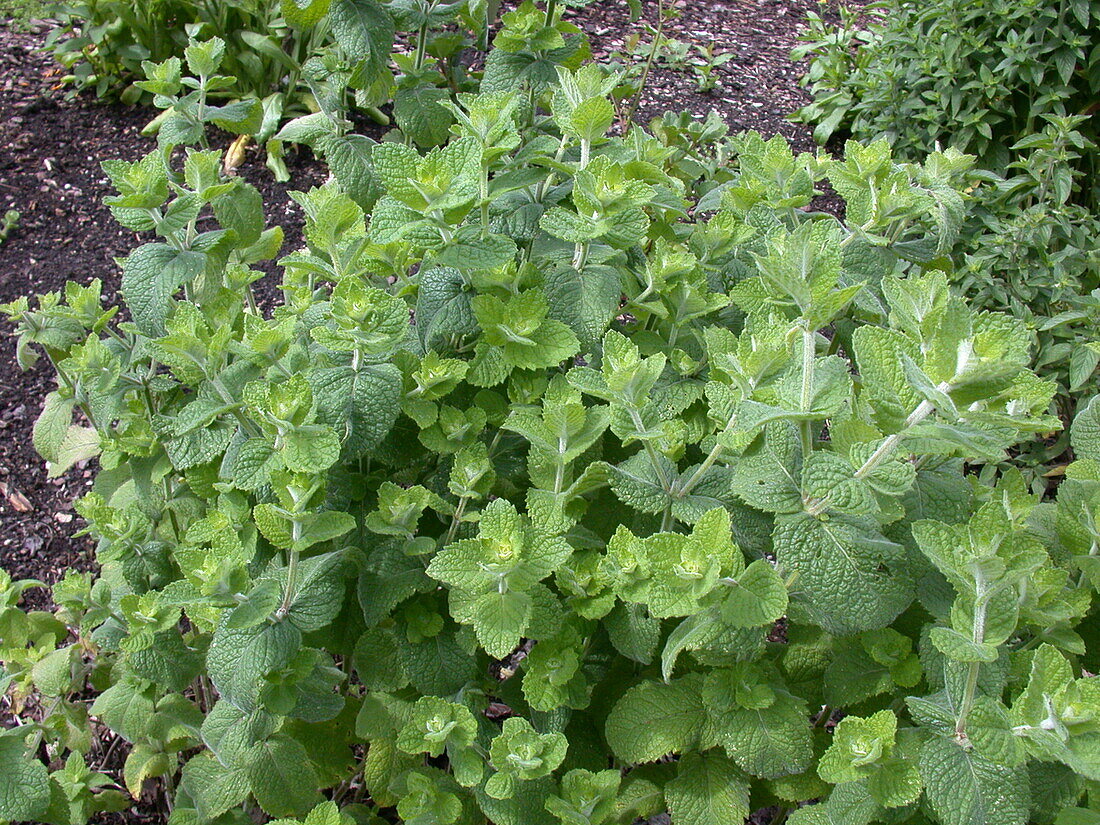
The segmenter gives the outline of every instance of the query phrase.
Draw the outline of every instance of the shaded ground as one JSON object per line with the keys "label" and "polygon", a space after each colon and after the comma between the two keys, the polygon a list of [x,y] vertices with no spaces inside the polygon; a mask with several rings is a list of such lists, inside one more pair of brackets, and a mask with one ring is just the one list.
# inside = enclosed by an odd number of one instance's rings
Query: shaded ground
{"label": "shaded ground", "polygon": [[[734,57],[714,70],[720,85],[708,93],[697,93],[695,80],[689,71],[673,69],[658,61],[651,73],[636,119],[644,123],[666,111],[687,110],[704,117],[711,109],[717,110],[734,131],[756,129],[767,137],[779,133],[788,138],[797,150],[812,151],[815,146],[809,128],[787,121],[787,115],[810,101],[809,95],[797,85],[804,67],[791,61],[790,53],[810,11],[822,13],[823,7],[819,0],[682,0],[664,3],[677,15],[664,23],[663,36],[698,46],[713,46],[715,54],[733,53]],[[630,23],[626,0],[602,0],[577,11],[571,18],[588,33],[597,60],[629,50],[627,39],[640,30],[641,23]],[[652,26],[657,26],[657,3],[645,2],[643,19]],[[642,43],[647,45],[649,36],[643,32]]]}

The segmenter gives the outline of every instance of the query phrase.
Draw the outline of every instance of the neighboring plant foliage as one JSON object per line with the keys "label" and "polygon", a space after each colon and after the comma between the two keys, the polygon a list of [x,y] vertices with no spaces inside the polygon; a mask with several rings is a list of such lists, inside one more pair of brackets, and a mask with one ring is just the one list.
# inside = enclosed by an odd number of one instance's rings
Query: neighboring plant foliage
{"label": "neighboring plant foliage", "polygon": [[[962,230],[957,249],[967,264],[957,275],[961,290],[979,307],[1010,311],[1036,332],[1039,366],[1059,383],[1059,411],[1067,421],[1077,401],[1095,392],[1098,352],[1100,261],[1095,240],[1100,234],[1100,152],[1095,114],[1100,96],[1100,49],[1095,48],[1094,35],[1100,20],[1100,3],[1093,0],[937,0],[921,3],[896,0],[866,11],[841,8],[841,22],[834,27],[815,14],[795,56],[812,58],[805,80],[815,99],[798,113],[799,118],[815,125],[815,136],[823,143],[839,130],[861,139],[886,137],[901,156],[917,160],[936,144],[953,146],[977,156],[979,166],[995,174],[984,176],[975,217]],[[1034,452],[1035,461],[1048,460],[1065,450],[1064,438]]]}
{"label": "neighboring plant foliage", "polygon": [[[146,159],[104,164],[118,193],[108,203],[124,227],[157,235],[121,260],[123,307],[103,307],[99,282],[8,305],[22,365],[44,352],[59,373],[33,434],[52,475],[95,457],[101,470],[78,508],[96,542],[100,576],[71,572],[51,590],[56,612],[19,610],[20,594],[39,583],[4,580],[0,598],[0,677],[25,725],[0,732],[0,819],[77,825],[146,791],[165,803],[171,825],[247,825],[267,817],[313,825],[399,821],[421,825],[627,825],[668,810],[675,825],[731,825],[766,807],[790,823],[1011,825],[1089,822],[1100,802],[1100,696],[1094,599],[1100,580],[1100,401],[1081,411],[1071,433],[1076,456],[1055,502],[1037,501],[1014,470],[988,484],[964,471],[1060,425],[1047,411],[1057,386],[1030,371],[1029,333],[1008,316],[971,309],[939,270],[965,214],[955,185],[970,163],[955,151],[934,154],[924,165],[896,163],[886,143],[848,144],[843,160],[793,155],[782,138],[726,140],[722,128],[675,117],[610,138],[613,79],[596,66],[552,67],[569,38],[525,7],[515,11],[488,62],[483,93],[448,100],[450,139],[429,151],[330,130],[315,114],[286,127],[324,146],[335,180],[294,196],[306,214],[306,246],[282,257],[281,303],[261,310],[252,285],[281,248],[280,228],[265,228],[258,191],[226,172],[221,152],[190,146],[202,131],[171,127]],[[122,788],[91,759],[93,723],[128,742]],[[817,183],[827,180],[846,202],[846,222],[809,209]]]}
{"label": "neighboring plant foliage", "polygon": [[[939,142],[975,154],[986,168],[1003,168],[1013,159],[1009,148],[1021,137],[1040,130],[1046,117],[1092,113],[1100,90],[1100,56],[1090,38],[1100,20],[1100,2],[1093,0],[934,0],[921,3],[893,0],[868,10],[843,8],[841,24],[834,27],[815,14],[796,57],[812,57],[806,80],[815,98],[799,115],[815,125],[815,136],[822,143],[841,127],[856,135],[886,136],[902,155],[920,155]],[[1094,203],[1098,192],[1096,156],[1088,156],[1078,167],[1091,174],[1084,197]],[[1090,141],[1099,134],[1094,123],[1083,130]]]}
{"label": "neighboring plant foliage", "polygon": [[[1011,164],[1005,177],[984,188],[964,244],[965,264],[956,274],[958,288],[978,305],[1003,309],[1024,320],[1036,333],[1038,344],[1035,367],[1046,377],[1058,382],[1060,415],[1070,418],[1076,405],[1097,393],[1100,353],[1100,218],[1092,207],[1073,202],[1076,191],[1066,169],[1083,151],[1096,151],[1079,130],[1082,117],[1053,118],[1042,130],[1017,143],[1021,159]],[[1037,461],[1051,460],[1063,452],[1067,443],[1063,437],[1034,454]]]}
{"label": "neighboring plant foliage", "polygon": [[[433,146],[445,138],[449,120],[438,104],[455,92],[476,90],[476,84],[468,77],[463,54],[470,46],[486,47],[490,24],[495,23],[500,0],[231,0],[215,3],[193,0],[88,0],[60,9],[61,24],[47,40],[56,58],[71,69],[67,80],[79,88],[93,87],[98,95],[134,101],[151,90],[139,80],[149,65],[184,59],[189,39],[222,41],[218,75],[210,76],[205,95],[233,105],[261,106],[261,116],[246,131],[263,145],[288,117],[320,111],[343,121],[359,110],[384,125],[391,121],[378,107],[392,102],[395,124],[420,146]],[[536,15],[545,25],[527,25],[524,32],[541,54],[555,53],[548,66],[563,62],[564,34],[577,42],[577,29],[560,21],[561,7],[553,3]],[[409,53],[393,53],[397,32],[407,33]],[[288,178],[277,151],[268,161],[281,180]],[[535,12],[529,1],[516,13]]]}

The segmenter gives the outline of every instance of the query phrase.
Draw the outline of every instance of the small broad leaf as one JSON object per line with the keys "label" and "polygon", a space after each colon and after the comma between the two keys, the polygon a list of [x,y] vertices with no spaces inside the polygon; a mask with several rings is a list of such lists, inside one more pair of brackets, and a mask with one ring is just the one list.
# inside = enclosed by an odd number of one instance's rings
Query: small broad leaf
{"label": "small broad leaf", "polygon": [[674,825],[725,825],[746,820],[750,814],[748,781],[732,761],[720,754],[712,752],[705,754],[690,754],[678,762],[676,777],[665,787],[665,794]]}
{"label": "small broad leaf", "polygon": [[25,753],[25,733],[21,727],[0,732],[0,817],[10,820],[36,820],[44,816],[50,800],[48,772],[45,765]]}

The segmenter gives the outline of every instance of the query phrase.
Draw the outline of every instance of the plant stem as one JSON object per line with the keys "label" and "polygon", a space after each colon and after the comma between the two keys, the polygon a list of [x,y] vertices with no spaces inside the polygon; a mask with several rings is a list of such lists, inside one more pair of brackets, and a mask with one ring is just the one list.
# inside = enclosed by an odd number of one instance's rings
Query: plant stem
{"label": "plant stem", "polygon": [[[812,402],[813,385],[816,349],[816,332],[809,328],[808,321],[802,332],[802,376],[800,398],[800,411],[805,414],[809,413]],[[813,422],[807,419],[800,422],[800,431],[802,447],[803,463],[807,460],[813,449]]]}
{"label": "plant stem", "polygon": [[416,70],[422,69],[425,61],[426,51],[427,28],[428,28],[427,20],[425,20],[420,27],[418,33],[414,62],[414,66]]}
{"label": "plant stem", "polygon": [[[935,405],[925,398],[908,416],[899,431],[887,437],[856,471],[853,478],[860,480],[870,475],[884,461],[891,456],[908,431],[935,411]],[[825,496],[810,503],[805,511],[812,516],[817,516],[828,506],[829,497]],[[937,388],[944,393],[950,389],[950,382],[941,382]]]}
{"label": "plant stem", "polygon": [[672,516],[671,505],[671,499],[666,505],[663,511],[661,523],[659,530],[661,532],[669,532],[674,524],[676,519]]}
{"label": "plant stem", "polygon": [[487,166],[483,164],[481,172],[480,190],[481,238],[487,238],[489,232],[490,208],[489,195],[489,171]]}
{"label": "plant stem", "polygon": [[[969,749],[971,745],[966,730],[967,719],[975,701],[981,662],[970,662],[968,668],[966,685],[955,729],[955,739],[963,747]],[[983,573],[978,569],[975,573],[975,599],[972,638],[976,645],[983,645],[984,639],[988,593]]]}
{"label": "plant stem", "polygon": [[626,125],[633,119],[645,88],[649,75],[663,36],[664,14],[664,7],[663,0],[657,0],[657,25],[651,46],[639,83],[638,89],[626,114],[625,121],[622,125],[625,131]]}
{"label": "plant stem", "polygon": [[[663,489],[667,492],[671,494],[672,492],[669,480],[663,466],[660,462],[659,454],[649,440],[642,440],[643,446],[660,481]],[[636,407],[631,407],[629,411],[632,422],[639,432],[643,431],[644,427],[640,414]]]}
{"label": "plant stem", "polygon": [[204,150],[210,147],[206,136],[205,121],[207,94],[207,84],[208,78],[204,75],[200,75],[200,87],[196,110],[196,116],[198,123],[200,134],[200,144]]}
{"label": "plant stem", "polygon": [[[548,188],[552,185],[556,175],[556,171],[552,168],[549,173],[538,185],[534,194],[534,199],[536,203],[541,203]],[[555,162],[560,162],[565,152],[568,145],[568,137],[563,134],[554,158]]]}
{"label": "plant stem", "polygon": [[699,482],[705,474],[713,465],[721,454],[724,448],[721,444],[716,442],[704,460],[688,479],[679,489],[676,494],[678,498],[685,498],[690,492]]}
{"label": "plant stem", "polygon": [[576,243],[572,262],[573,268],[578,271],[582,271],[586,264],[589,252],[589,244],[585,243]]}
{"label": "plant stem", "polygon": [[[925,399],[917,406],[907,418],[901,430],[884,439],[883,443],[879,446],[857,471],[855,477],[860,480],[871,474],[885,459],[891,455],[908,430],[922,421],[936,409],[931,401]],[[949,385],[945,383],[940,385],[940,389],[945,389]]]}
{"label": "plant stem", "polygon": [[165,805],[168,813],[171,814],[173,809],[175,793],[174,769],[170,769],[164,776],[165,795],[164,796]]}
{"label": "plant stem", "polygon": [[296,595],[296,581],[300,555],[300,551],[292,547],[300,540],[302,529],[299,518],[294,518],[292,528],[292,545],[288,556],[287,579],[283,600],[276,612],[276,617],[281,620],[287,615]]}
{"label": "plant stem", "polygon": [[453,541],[467,504],[468,500],[467,496],[460,497],[451,523],[449,527],[444,541],[443,546],[449,545]]}
{"label": "plant stem", "polygon": [[[1094,540],[1091,545],[1088,555],[1089,559],[1095,557],[1100,553],[1100,542]],[[1081,589],[1087,582],[1086,571],[1083,567],[1081,568],[1077,582],[1077,587]]]}
{"label": "plant stem", "polygon": [[[297,550],[291,549],[289,552],[287,574],[287,583],[282,602],[276,612],[276,616],[281,619],[288,613],[295,596],[297,571],[298,567],[300,554]],[[300,530],[297,520],[294,525],[295,532],[299,532]]]}
{"label": "plant stem", "polygon": [[558,443],[558,454],[556,464],[554,488],[555,497],[561,493],[564,482],[564,474],[566,463],[564,459],[564,455],[567,447],[565,438],[559,436]]}

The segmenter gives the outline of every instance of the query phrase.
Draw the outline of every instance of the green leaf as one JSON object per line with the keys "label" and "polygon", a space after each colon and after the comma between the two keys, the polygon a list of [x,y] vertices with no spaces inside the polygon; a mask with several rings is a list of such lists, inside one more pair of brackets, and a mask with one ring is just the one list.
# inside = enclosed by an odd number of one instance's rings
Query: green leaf
{"label": "green leaf", "polygon": [[61,441],[56,448],[56,460],[48,462],[47,478],[56,478],[62,475],[78,462],[88,460],[97,456],[101,453],[101,445],[99,433],[94,429],[77,425],[73,425],[68,427]]}
{"label": "green leaf", "polygon": [[883,710],[866,719],[849,716],[841,720],[834,729],[832,742],[819,761],[818,772],[822,779],[833,784],[856,781],[871,775],[879,763],[887,759],[893,751],[897,729],[897,719],[891,711]]}
{"label": "green leaf", "polygon": [[119,681],[97,696],[89,712],[97,717],[113,731],[132,742],[138,741],[145,734],[154,711],[153,692],[149,685],[131,678]]}
{"label": "green leaf", "polygon": [[308,473],[322,473],[336,463],[340,454],[340,442],[334,430],[322,425],[301,425],[287,432],[283,438],[282,455],[287,468],[293,472]]}
{"label": "green leaf", "polygon": [[422,693],[443,696],[452,695],[461,689],[467,682],[477,678],[478,672],[475,661],[456,640],[454,632],[444,632],[418,643],[402,644],[399,649],[399,657],[402,665],[414,687]]}
{"label": "green leaf", "polygon": [[[72,416],[75,403],[72,398],[64,398],[57,390],[47,394],[42,411],[35,423],[32,434],[32,444],[41,457],[52,463],[58,463],[61,449],[72,423]],[[96,442],[98,447],[98,436]]]}
{"label": "green leaf", "polygon": [[308,29],[313,27],[328,11],[330,4],[330,0],[281,0],[281,9],[283,16],[289,25],[298,29]]}
{"label": "green leaf", "polygon": [[471,711],[464,706],[431,696],[425,696],[417,700],[410,715],[398,734],[397,745],[403,751],[410,754],[427,753],[432,756],[440,756],[445,748],[452,747],[460,749],[468,747],[474,740],[477,734],[477,723]]}
{"label": "green leaf", "polygon": [[44,695],[48,697],[59,697],[69,693],[72,687],[73,679],[73,648],[59,648],[48,653],[36,661],[31,669],[31,676],[37,689]]}
{"label": "green leaf", "polygon": [[991,825],[1024,825],[1028,820],[1028,781],[1025,769],[1000,767],[946,739],[932,738],[920,750],[919,768],[929,803],[944,825],[972,825],[976,822],[987,822]]}
{"label": "green leaf", "polygon": [[245,600],[232,610],[227,620],[227,628],[233,630],[247,629],[258,625],[264,622],[273,615],[282,601],[283,595],[283,588],[278,581],[270,579],[260,580],[248,594]]}
{"label": "green leaf", "polygon": [[320,420],[337,430],[349,457],[359,457],[374,449],[388,435],[399,415],[402,384],[400,371],[391,364],[360,365],[357,369],[349,365],[319,369],[309,375],[318,406]]}
{"label": "green leaf", "polygon": [[207,666],[211,680],[223,698],[246,713],[256,708],[265,676],[286,666],[298,650],[301,642],[301,633],[295,625],[287,621],[264,624],[241,630],[230,630],[227,617],[219,626],[215,632],[207,654]]}
{"label": "green leaf", "polygon": [[996,661],[998,654],[996,646],[986,643],[977,642],[954,629],[942,627],[936,627],[931,630],[929,635],[930,639],[937,649],[949,658],[959,662],[991,662]]}
{"label": "green leaf", "polygon": [[429,591],[435,586],[432,580],[426,575],[421,560],[402,553],[396,542],[387,541],[375,545],[371,550],[359,576],[357,592],[365,623],[368,628],[376,625],[388,615],[396,605],[416,593]]}
{"label": "green leaf", "polygon": [[[566,756],[568,745],[565,735],[559,732],[538,733],[527,719],[512,716],[504,720],[501,733],[492,740],[489,750],[490,760],[497,772],[486,784],[485,789],[488,794],[496,798],[508,798],[514,794],[518,780],[526,782],[546,776],[558,768]],[[494,780],[498,792],[493,792]]]}
{"label": "green leaf", "polygon": [[172,629],[154,635],[150,647],[130,652],[127,656],[127,661],[133,673],[171,691],[182,691],[197,675],[201,668],[202,661],[200,653],[186,644],[178,630]]}
{"label": "green leaf", "polygon": [[754,776],[771,778],[800,773],[809,766],[812,756],[812,746],[805,702],[789,694],[777,696],[775,701],[768,707],[752,709],[734,709],[716,713],[707,706],[714,738],[745,772]]}
{"label": "green leaf", "polygon": [[20,727],[0,731],[0,818],[16,821],[21,820],[33,821],[43,817],[50,802],[50,786],[46,766],[25,754],[25,740],[28,734]]}
{"label": "green leaf", "polygon": [[226,768],[211,752],[201,752],[189,760],[183,767],[181,777],[181,786],[194,801],[201,817],[205,820],[212,820],[244,802],[249,795],[250,785],[243,767]]}
{"label": "green leaf", "polygon": [[124,764],[124,776],[126,787],[135,798],[140,796],[143,784],[148,779],[163,775],[174,768],[174,759],[164,752],[157,751],[142,743],[138,743],[129,753]]}
{"label": "green leaf", "polygon": [[619,772],[615,770],[604,770],[596,773],[583,769],[574,769],[565,774],[561,781],[560,795],[551,795],[546,798],[545,807],[564,825],[591,825],[605,822],[614,812],[621,780]]}
{"label": "green leaf", "polygon": [[270,738],[252,747],[246,755],[246,772],[249,786],[260,807],[271,816],[304,816],[323,800],[317,789],[319,782],[308,753],[300,743],[285,734],[276,734]]}
{"label": "green leaf", "polygon": [[241,135],[254,135],[260,130],[263,120],[263,107],[260,100],[253,98],[246,100],[236,101],[220,106],[210,106],[206,111],[206,121],[226,131]]}
{"label": "green leaf", "polygon": [[722,619],[733,627],[752,627],[770,624],[782,617],[788,606],[787,588],[772,565],[764,559],[756,559],[730,584],[730,591],[722,605]]}
{"label": "green leaf", "polygon": [[729,759],[713,752],[702,754],[689,754],[678,762],[676,777],[665,786],[665,795],[674,825],[728,825],[746,820],[749,816],[749,786],[745,777]]}
{"label": "green leaf", "polygon": [[329,15],[333,33],[341,47],[354,61],[364,60],[376,64],[384,64],[392,46],[394,34],[393,20],[375,0],[331,0]]}
{"label": "green leaf", "polygon": [[842,635],[884,627],[905,609],[913,598],[912,586],[905,568],[903,549],[862,524],[838,519],[823,521],[804,514],[777,517],[773,538],[777,562],[783,573],[798,575],[791,588],[800,610],[804,610],[807,617],[831,633]]}
{"label": "green leaf", "polygon": [[869,825],[881,812],[880,808],[862,783],[847,783],[834,788],[827,801],[797,809],[788,820],[793,825]]}
{"label": "green leaf", "polygon": [[341,188],[356,204],[366,211],[371,210],[381,195],[382,191],[371,164],[373,149],[377,144],[365,136],[353,135],[326,135],[319,141],[319,145]]}
{"label": "green leaf", "polygon": [[485,651],[494,658],[502,659],[516,648],[527,629],[532,610],[531,598],[524,593],[512,592],[489,592],[478,597],[473,607],[473,626],[479,642]]}
{"label": "green leaf", "polygon": [[462,274],[456,269],[445,267],[436,267],[420,273],[420,286],[416,308],[417,328],[422,344],[427,348],[435,348],[452,336],[458,337],[474,335],[478,328],[471,305],[473,293]]}
{"label": "green leaf", "polygon": [[[285,616],[303,633],[319,630],[329,625],[343,607],[344,585],[344,555],[340,550],[302,560],[299,564],[294,581],[294,589]],[[354,528],[354,521],[350,516],[329,511],[321,515],[342,516],[341,523],[336,529],[342,533]]]}
{"label": "green leaf", "polygon": [[424,148],[431,148],[446,142],[453,119],[451,114],[441,103],[451,100],[448,90],[425,85],[418,85],[414,88],[401,90],[396,96],[393,111],[398,127],[418,145]]}
{"label": "green leaf", "polygon": [[705,717],[698,681],[689,676],[669,683],[644,682],[632,688],[618,700],[606,720],[605,735],[609,746],[620,761],[628,764],[654,761],[665,755],[685,752],[696,746],[703,729]]}
{"label": "green leaf", "polygon": [[212,204],[215,216],[223,228],[233,230],[237,236],[237,244],[242,247],[250,246],[259,241],[264,229],[263,199],[258,190],[251,185],[239,184],[225,194],[215,199]]}
{"label": "green leaf", "polygon": [[618,603],[606,617],[606,627],[611,641],[618,652],[630,659],[641,664],[648,664],[652,661],[661,636],[661,622],[650,616],[641,605],[624,603]]}
{"label": "green leaf", "polygon": [[687,649],[691,649],[701,642],[711,641],[717,622],[716,612],[712,609],[689,616],[682,621],[667,636],[661,657],[662,675],[665,681],[669,681],[679,654]]}
{"label": "green leaf", "polygon": [[141,246],[121,261],[122,270],[121,291],[135,323],[144,334],[151,336],[163,335],[172,297],[182,285],[198,276],[206,267],[206,254],[199,252],[178,250],[166,244],[154,243]]}
{"label": "green leaf", "polygon": [[621,292],[620,274],[611,267],[587,266],[582,273],[571,267],[558,267],[547,274],[545,287],[550,305],[549,316],[568,325],[578,338],[582,352],[592,352],[597,350],[599,342],[617,313]]}
{"label": "green leaf", "polygon": [[1079,459],[1085,459],[1100,461],[1100,397],[1094,397],[1084,408],[1079,411],[1073,421],[1070,431],[1070,439],[1075,455]]}

